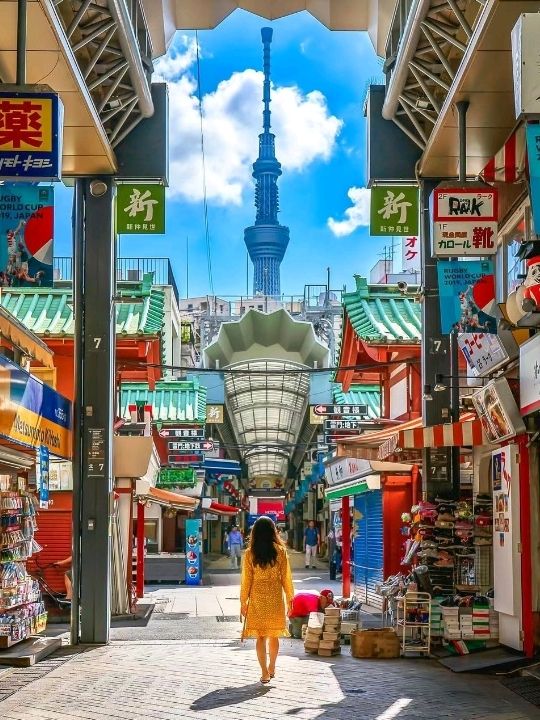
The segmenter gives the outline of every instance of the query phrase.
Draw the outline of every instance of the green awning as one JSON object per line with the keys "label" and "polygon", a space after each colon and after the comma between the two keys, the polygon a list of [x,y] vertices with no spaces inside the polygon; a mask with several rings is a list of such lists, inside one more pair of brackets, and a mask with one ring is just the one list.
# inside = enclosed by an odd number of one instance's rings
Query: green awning
{"label": "green awning", "polygon": [[326,490],[325,495],[326,499],[330,501],[340,499],[347,496],[354,496],[371,490],[367,483],[365,480],[358,480],[353,486],[349,485],[331,490]]}

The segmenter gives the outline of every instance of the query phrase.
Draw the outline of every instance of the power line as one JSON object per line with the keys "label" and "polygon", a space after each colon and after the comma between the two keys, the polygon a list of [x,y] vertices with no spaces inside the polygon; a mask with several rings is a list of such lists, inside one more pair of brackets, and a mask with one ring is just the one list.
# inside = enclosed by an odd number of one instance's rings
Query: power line
{"label": "power line", "polygon": [[203,200],[204,216],[205,238],[207,258],[207,266],[210,289],[213,296],[214,290],[212,269],[211,246],[209,228],[207,194],[206,171],[203,118],[203,111],[201,87],[200,57],[198,36],[198,32],[195,30],[196,48],[197,86],[197,94],[199,107],[200,127],[200,137],[202,164],[203,186]]}

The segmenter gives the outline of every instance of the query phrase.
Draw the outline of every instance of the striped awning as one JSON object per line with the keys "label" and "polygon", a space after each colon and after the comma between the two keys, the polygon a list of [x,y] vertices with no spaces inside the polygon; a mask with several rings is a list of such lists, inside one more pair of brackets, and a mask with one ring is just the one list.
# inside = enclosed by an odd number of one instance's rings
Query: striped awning
{"label": "striped awning", "polygon": [[420,417],[413,420],[372,432],[368,432],[351,438],[343,439],[338,442],[338,456],[346,456],[349,452],[350,448],[354,447],[354,457],[362,459],[372,460],[376,460],[380,459],[379,450],[382,445],[391,438],[399,431],[403,432],[409,430],[421,429],[423,424],[422,418]]}
{"label": "striped awning", "polygon": [[525,129],[525,125],[520,125],[512,134],[496,154],[485,167],[480,175],[487,183],[514,183],[523,179],[525,175],[527,167],[527,157],[526,148]]}
{"label": "striped awning", "polygon": [[470,412],[462,414],[459,422],[435,425],[430,427],[419,427],[407,429],[403,427],[396,431],[379,447],[378,457],[382,460],[403,450],[448,447],[465,447],[482,445],[487,443],[480,420],[475,413]]}

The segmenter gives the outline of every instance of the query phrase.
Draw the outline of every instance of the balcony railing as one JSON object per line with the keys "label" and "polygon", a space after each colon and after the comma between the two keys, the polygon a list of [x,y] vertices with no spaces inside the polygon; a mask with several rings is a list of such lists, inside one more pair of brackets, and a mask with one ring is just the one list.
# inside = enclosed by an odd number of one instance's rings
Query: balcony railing
{"label": "balcony railing", "polygon": [[[120,282],[140,282],[145,274],[154,273],[154,284],[171,286],[177,302],[179,302],[179,292],[171,264],[169,258],[118,258],[116,266],[116,279]],[[53,272],[54,281],[73,281],[73,262],[71,257],[54,257]]]}

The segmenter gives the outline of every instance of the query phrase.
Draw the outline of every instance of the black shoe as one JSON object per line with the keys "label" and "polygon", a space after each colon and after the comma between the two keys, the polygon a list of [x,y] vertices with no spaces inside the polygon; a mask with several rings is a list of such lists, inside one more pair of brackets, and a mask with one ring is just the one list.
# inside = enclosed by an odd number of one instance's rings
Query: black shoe
{"label": "black shoe", "polygon": [[307,565],[305,565],[305,569],[309,569],[309,566]]}

